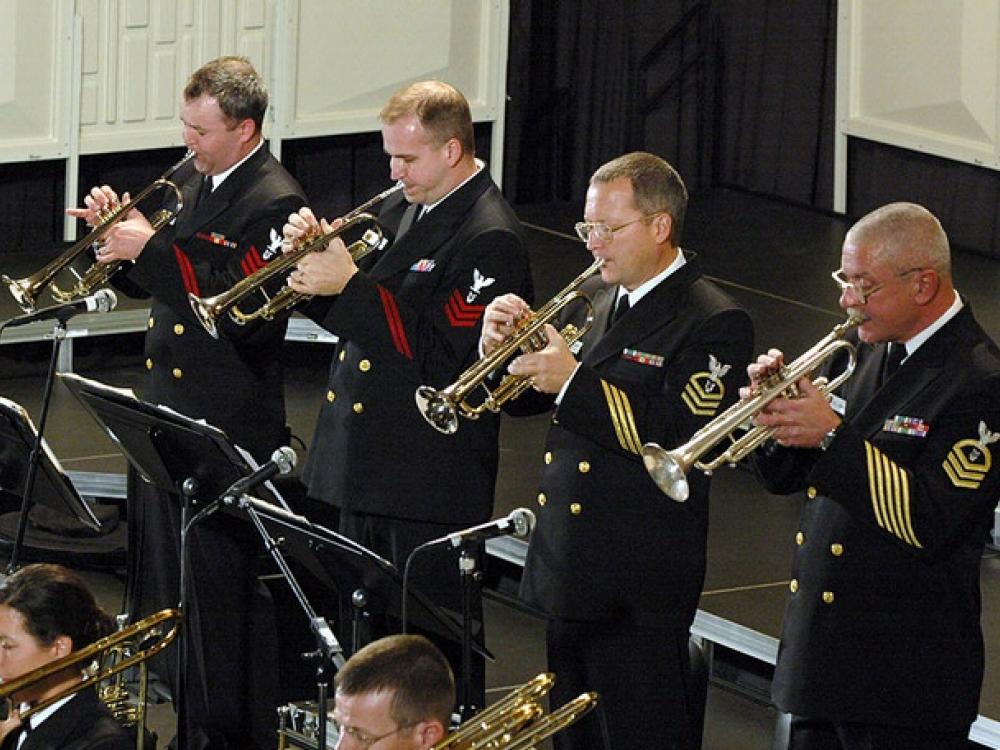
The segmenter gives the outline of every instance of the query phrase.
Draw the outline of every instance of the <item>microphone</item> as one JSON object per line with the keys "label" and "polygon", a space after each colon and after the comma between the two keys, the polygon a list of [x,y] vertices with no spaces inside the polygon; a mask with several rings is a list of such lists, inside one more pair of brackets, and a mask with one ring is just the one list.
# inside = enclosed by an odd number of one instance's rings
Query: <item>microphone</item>
{"label": "microphone", "polygon": [[11,319],[5,323],[5,327],[15,327],[37,321],[55,319],[64,323],[78,314],[88,312],[109,312],[117,306],[117,295],[110,289],[101,289],[91,295],[75,301],[40,309],[34,312]]}
{"label": "microphone", "polygon": [[421,546],[429,546],[439,544],[449,544],[454,548],[458,548],[464,543],[509,535],[521,538],[527,537],[532,531],[536,521],[534,513],[526,508],[516,508],[507,516],[443,536],[428,542]]}
{"label": "microphone", "polygon": [[296,464],[297,458],[295,451],[291,447],[283,446],[274,451],[269,461],[250,474],[236,481],[223,493],[223,497],[233,497],[238,498],[275,476],[279,474],[289,474]]}

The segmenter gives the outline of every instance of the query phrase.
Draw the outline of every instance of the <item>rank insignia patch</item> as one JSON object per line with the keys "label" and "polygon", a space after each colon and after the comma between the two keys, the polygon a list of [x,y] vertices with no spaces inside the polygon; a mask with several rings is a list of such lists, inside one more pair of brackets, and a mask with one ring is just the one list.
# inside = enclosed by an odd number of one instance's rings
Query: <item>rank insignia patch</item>
{"label": "rank insignia patch", "polygon": [[988,446],[1000,439],[1000,433],[991,432],[982,420],[979,425],[979,438],[961,440],[954,445],[942,464],[943,469],[954,486],[959,488],[978,489],[992,465],[992,455]]}
{"label": "rank insignia patch", "polygon": [[684,387],[681,398],[693,414],[700,416],[714,416],[725,394],[725,389],[722,379],[731,368],[731,365],[720,363],[715,356],[709,354],[709,371],[697,372],[691,375],[690,379]]}
{"label": "rank insignia patch", "polygon": [[641,364],[657,367],[663,367],[664,363],[664,357],[660,355],[652,354],[629,348],[625,348],[622,353],[623,359]]}
{"label": "rank insignia patch", "polygon": [[281,250],[283,242],[283,236],[278,233],[276,229],[272,227],[270,230],[269,238],[269,242],[262,256],[265,261],[268,261],[279,254]]}
{"label": "rank insignia patch", "polygon": [[474,302],[482,290],[496,282],[494,278],[484,276],[477,268],[473,270],[473,283],[468,293],[465,298],[465,301],[470,304]]}
{"label": "rank insignia patch", "polygon": [[454,327],[472,327],[477,324],[485,309],[485,305],[469,304],[462,296],[458,289],[454,289],[445,304],[444,311],[450,325]]}

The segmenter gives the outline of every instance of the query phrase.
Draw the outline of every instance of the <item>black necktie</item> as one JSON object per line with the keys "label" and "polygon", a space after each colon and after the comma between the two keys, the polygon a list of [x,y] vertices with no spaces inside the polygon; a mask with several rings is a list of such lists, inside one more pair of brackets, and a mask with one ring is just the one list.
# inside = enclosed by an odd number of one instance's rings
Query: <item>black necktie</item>
{"label": "black necktie", "polygon": [[882,376],[881,382],[884,383],[898,370],[903,360],[906,356],[906,348],[904,344],[898,343],[889,343],[883,365]]}
{"label": "black necktie", "polygon": [[613,314],[611,324],[613,325],[618,322],[623,315],[630,309],[629,294],[623,294],[618,301]]}
{"label": "black necktie", "polygon": [[202,177],[202,183],[200,187],[195,206],[196,208],[202,205],[212,191],[213,187],[212,180],[208,174]]}
{"label": "black necktie", "polygon": [[397,231],[396,238],[398,240],[411,229],[418,219],[418,213],[422,211],[423,206],[416,204],[410,204],[406,209],[401,220]]}

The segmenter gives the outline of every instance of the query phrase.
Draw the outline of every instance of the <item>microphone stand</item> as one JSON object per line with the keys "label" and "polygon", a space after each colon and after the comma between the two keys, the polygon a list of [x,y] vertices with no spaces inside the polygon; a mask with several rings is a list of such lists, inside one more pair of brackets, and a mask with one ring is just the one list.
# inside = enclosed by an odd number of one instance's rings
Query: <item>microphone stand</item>
{"label": "microphone stand", "polygon": [[318,615],[305,594],[280,549],[280,541],[271,537],[254,506],[252,497],[244,493],[239,499],[231,495],[223,495],[223,503],[237,506],[248,515],[263,541],[265,549],[273,559],[309,620],[311,630],[316,639],[317,650],[305,656],[316,659],[317,713],[317,750],[327,750],[327,706],[331,666],[339,670],[345,663],[342,648],[326,619]]}
{"label": "microphone stand", "polygon": [[[53,326],[53,346],[45,383],[41,410],[35,438],[29,457],[28,466],[15,539],[6,571],[7,575],[13,574],[17,569],[32,503],[32,498],[43,442],[43,433],[47,420],[60,348],[67,332],[66,321],[60,316]],[[9,320],[0,329],[6,326]]]}
{"label": "microphone stand", "polygon": [[477,562],[475,552],[475,542],[463,542],[458,562],[459,571],[462,583],[462,617],[463,623],[461,657],[461,681],[459,697],[459,713],[462,722],[468,720],[481,708],[471,704],[472,686],[471,664],[472,656],[472,600],[482,580],[482,575],[477,569]]}

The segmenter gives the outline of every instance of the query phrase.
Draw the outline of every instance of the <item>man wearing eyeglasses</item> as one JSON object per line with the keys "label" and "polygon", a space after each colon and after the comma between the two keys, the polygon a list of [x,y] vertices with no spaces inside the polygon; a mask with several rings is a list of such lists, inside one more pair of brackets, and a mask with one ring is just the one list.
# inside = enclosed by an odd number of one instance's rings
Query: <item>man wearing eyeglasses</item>
{"label": "man wearing eyeglasses", "polygon": [[[538,497],[537,523],[528,552],[522,586],[523,599],[546,613],[549,668],[557,677],[551,700],[561,704],[590,689],[602,696],[598,710],[554,738],[556,748],[603,748],[608,734],[611,748],[690,748],[700,736],[701,722],[689,691],[688,636],[704,578],[709,479],[701,474],[691,478],[691,498],[682,505],[665,498],[643,467],[640,452],[645,441],[679,445],[737,398],[740,370],[752,355],[752,324],[747,314],[702,274],[697,256],[679,247],[688,194],[678,173],[662,159],[649,153],[629,153],[600,167],[591,178],[582,221],[575,228],[595,258],[602,259],[601,273],[581,288],[593,301],[594,325],[571,349],[552,325],[545,328],[549,343],[542,351],[521,355],[508,367],[511,373],[531,378],[535,389],[504,407],[514,415],[553,410]],[[487,307],[481,345],[487,353],[505,338],[528,306],[514,295],[501,296]],[[573,306],[564,321],[579,324],[585,312]]]}
{"label": "man wearing eyeglasses", "polygon": [[[776,706],[792,714],[790,747],[794,750],[906,748],[944,750],[966,748],[970,725],[976,718],[984,665],[979,582],[980,560],[1000,490],[1000,474],[992,455],[1000,438],[1000,353],[953,287],[948,240],[938,220],[922,206],[894,202],[867,215],[850,229],[843,244],[841,267],[833,276],[841,289],[840,307],[860,316],[856,371],[830,403],[806,378],[799,383],[802,398],[774,400],[756,422],[775,428],[774,441],[753,457],[769,490],[784,493],[806,490],[806,500],[795,542],[792,578],[772,691]],[[744,395],[783,364],[783,353],[773,349],[748,368],[751,382]],[[830,372],[840,372],[843,362],[830,362]]]}
{"label": "man wearing eyeglasses", "polygon": [[355,653],[338,672],[335,678],[335,706],[333,720],[340,737],[336,747],[344,750],[376,747],[380,750],[418,750],[432,747],[447,734],[455,698],[454,677],[443,654],[426,638],[416,635],[393,635],[374,641]]}

